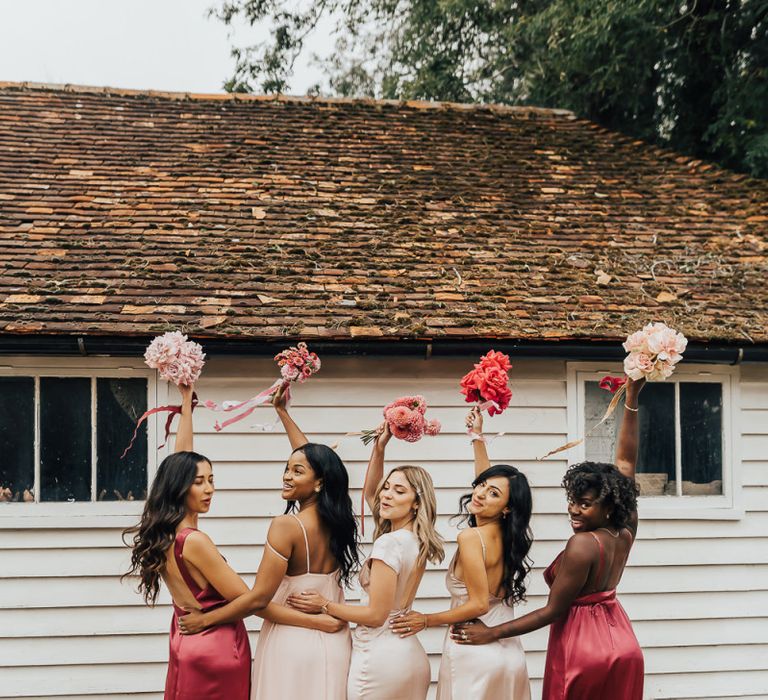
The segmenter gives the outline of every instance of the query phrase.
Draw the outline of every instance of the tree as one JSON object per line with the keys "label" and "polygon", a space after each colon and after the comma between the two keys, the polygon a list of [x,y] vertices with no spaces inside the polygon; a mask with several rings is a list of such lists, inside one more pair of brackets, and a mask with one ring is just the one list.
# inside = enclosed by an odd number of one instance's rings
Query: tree
{"label": "tree", "polygon": [[226,23],[242,16],[252,24],[267,20],[273,27],[273,40],[259,46],[234,49],[237,70],[225,86],[231,91],[285,91],[296,59],[304,49],[306,38],[324,17],[335,18],[335,52],[325,63],[330,91],[347,96],[505,103],[567,108],[601,125],[760,177],[768,177],[768,0],[461,0],[306,0],[305,5],[274,0],[229,0],[216,14]]}

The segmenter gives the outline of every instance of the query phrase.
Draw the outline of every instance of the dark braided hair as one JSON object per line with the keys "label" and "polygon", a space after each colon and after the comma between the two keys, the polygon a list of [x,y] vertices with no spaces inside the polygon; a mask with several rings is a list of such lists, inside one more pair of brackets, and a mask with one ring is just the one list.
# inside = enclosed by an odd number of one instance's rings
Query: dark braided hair
{"label": "dark braided hair", "polygon": [[640,490],[634,480],[624,475],[612,464],[591,462],[587,461],[570,466],[563,479],[562,484],[566,491],[569,500],[573,501],[582,497],[589,491],[594,491],[597,495],[597,501],[601,502],[610,512],[609,522],[618,529],[624,528],[630,524],[631,518],[637,509],[637,496]]}

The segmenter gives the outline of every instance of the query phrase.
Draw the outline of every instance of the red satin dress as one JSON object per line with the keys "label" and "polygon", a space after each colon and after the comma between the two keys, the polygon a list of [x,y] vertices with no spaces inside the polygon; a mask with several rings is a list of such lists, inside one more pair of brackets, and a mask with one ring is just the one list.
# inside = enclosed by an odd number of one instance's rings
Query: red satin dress
{"label": "red satin dress", "polygon": [[[169,663],[164,696],[164,700],[248,700],[250,692],[250,668],[251,654],[248,636],[243,620],[216,626],[194,635],[182,635],[179,629],[177,617],[186,613],[174,603],[174,614],[171,626]],[[202,590],[189,572],[183,559],[183,549],[186,538],[195,529],[186,528],[177,533],[174,545],[174,557],[182,577],[204,612],[221,606],[229,602],[209,584]]]}
{"label": "red satin dress", "polygon": [[[551,624],[545,667],[542,700],[643,700],[644,663],[643,655],[627,615],[617,598],[615,589],[583,595],[573,602],[567,614]],[[556,576],[561,553],[544,572],[545,582],[550,588]],[[600,581],[604,563],[604,547],[596,534],[591,532],[601,550],[596,581]]]}

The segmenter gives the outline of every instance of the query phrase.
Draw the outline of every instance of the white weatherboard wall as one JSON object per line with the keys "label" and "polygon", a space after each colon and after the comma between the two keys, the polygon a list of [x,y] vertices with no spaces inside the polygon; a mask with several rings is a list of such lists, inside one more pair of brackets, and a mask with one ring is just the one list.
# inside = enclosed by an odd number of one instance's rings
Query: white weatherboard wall
{"label": "white weatherboard wall", "polygon": [[[641,519],[639,538],[618,591],[646,654],[646,698],[768,698],[768,366],[740,367],[740,406],[735,406],[741,433],[733,437],[742,459],[735,470],[743,485],[744,516],[731,520]],[[119,530],[135,520],[126,516],[63,518],[9,517],[0,504],[0,698],[161,699],[171,612],[165,591],[156,610],[145,608],[129,581],[122,585],[117,577],[127,564],[127,551],[121,544]],[[431,404],[430,415],[443,421],[443,434],[412,445],[393,441],[388,452],[388,465],[409,461],[429,468],[439,492],[440,528],[449,540],[448,559],[455,550],[455,531],[447,521],[472,478],[471,449],[462,427],[465,410],[456,383],[474,359],[326,358],[321,374],[295,391],[293,415],[311,439],[333,444],[347,432],[378,425],[382,405],[404,393],[423,393]],[[538,463],[535,459],[568,438],[567,364],[553,361],[517,361],[513,373],[513,407],[485,425],[488,432],[507,431],[489,447],[493,462],[510,462],[525,470],[534,488],[534,569],[530,578],[530,607],[543,604],[547,592],[541,574],[570,535],[560,481],[566,466],[565,456]],[[213,415],[202,409],[196,413],[196,449],[213,459],[217,486],[211,513],[200,521],[232,565],[252,584],[270,518],[283,510],[279,492],[282,467],[289,451],[284,434],[255,432],[252,423],[272,420],[270,408],[220,434],[213,431]],[[197,392],[214,400],[245,398],[270,383],[275,375],[274,364],[266,360],[210,360]],[[425,575],[415,607],[426,612],[447,606],[444,582],[446,562]],[[540,697],[547,633],[546,629],[523,638],[535,698]],[[350,469],[356,509],[368,450],[355,438],[346,438],[337,449]],[[421,634],[436,679],[444,630],[434,629]],[[258,620],[248,622],[255,641]]]}

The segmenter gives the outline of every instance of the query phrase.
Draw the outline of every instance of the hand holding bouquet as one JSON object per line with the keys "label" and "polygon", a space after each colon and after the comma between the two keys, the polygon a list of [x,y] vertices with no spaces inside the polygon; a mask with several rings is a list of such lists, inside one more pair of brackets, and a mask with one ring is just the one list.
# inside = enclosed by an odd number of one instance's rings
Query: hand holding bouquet
{"label": "hand holding bouquet", "polygon": [[193,385],[199,378],[204,365],[205,356],[200,345],[193,341],[188,340],[187,336],[178,331],[173,331],[154,338],[146,350],[144,355],[146,364],[151,368],[157,370],[161,379],[171,382],[178,386],[182,385],[189,386]]}

